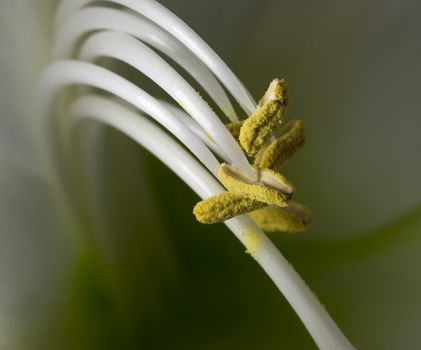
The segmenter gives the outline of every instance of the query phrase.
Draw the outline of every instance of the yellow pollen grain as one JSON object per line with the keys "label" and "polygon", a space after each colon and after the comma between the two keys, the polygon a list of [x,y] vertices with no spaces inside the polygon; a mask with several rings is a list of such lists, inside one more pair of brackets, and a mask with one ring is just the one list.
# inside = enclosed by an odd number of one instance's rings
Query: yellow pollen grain
{"label": "yellow pollen grain", "polygon": [[245,239],[246,253],[251,255],[255,260],[261,247],[263,246],[264,242],[264,237],[261,232],[251,229],[250,230],[246,230],[243,234],[243,235]]}
{"label": "yellow pollen grain", "polygon": [[206,135],[208,140],[213,143],[216,144],[216,141],[208,134]]}

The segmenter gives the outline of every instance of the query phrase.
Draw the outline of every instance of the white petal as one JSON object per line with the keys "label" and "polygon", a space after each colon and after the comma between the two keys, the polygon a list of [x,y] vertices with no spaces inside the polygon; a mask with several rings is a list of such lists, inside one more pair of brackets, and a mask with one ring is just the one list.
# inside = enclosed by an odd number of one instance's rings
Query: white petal
{"label": "white petal", "polygon": [[65,225],[57,221],[56,203],[53,203],[47,182],[40,177],[29,173],[27,169],[18,164],[6,154],[0,151],[0,290],[0,348],[9,349],[21,349],[20,343],[23,339],[23,333],[29,325],[33,330],[45,321],[59,291],[64,285],[66,267],[70,258],[69,251],[70,247],[64,232]]}

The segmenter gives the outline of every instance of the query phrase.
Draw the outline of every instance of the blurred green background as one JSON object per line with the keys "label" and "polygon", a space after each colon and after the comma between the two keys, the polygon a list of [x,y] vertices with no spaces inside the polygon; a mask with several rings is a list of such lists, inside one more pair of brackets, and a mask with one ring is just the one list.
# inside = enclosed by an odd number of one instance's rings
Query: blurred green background
{"label": "blurred green background", "polygon": [[[302,153],[284,172],[297,187],[297,198],[313,210],[314,220],[308,232],[297,235],[271,235],[272,239],[311,287],[357,349],[415,349],[421,346],[421,277],[419,271],[421,260],[421,121],[419,107],[421,68],[421,40],[420,3],[414,0],[357,1],[230,0],[197,1],[189,0],[161,0],[163,4],[176,13],[214,48],[258,99],[273,77],[287,78],[291,97],[287,119],[298,118],[304,121],[309,141]],[[69,266],[52,257],[50,262],[64,268],[60,281],[61,290],[45,313],[55,322],[38,324],[36,316],[31,318],[28,348],[39,348],[73,349],[317,349],[310,337],[283,297],[224,225],[204,226],[195,221],[191,210],[199,198],[162,164],[118,132],[107,129],[96,152],[89,181],[100,208],[97,214],[102,228],[72,251]],[[152,91],[159,91],[141,76],[131,76]]]}

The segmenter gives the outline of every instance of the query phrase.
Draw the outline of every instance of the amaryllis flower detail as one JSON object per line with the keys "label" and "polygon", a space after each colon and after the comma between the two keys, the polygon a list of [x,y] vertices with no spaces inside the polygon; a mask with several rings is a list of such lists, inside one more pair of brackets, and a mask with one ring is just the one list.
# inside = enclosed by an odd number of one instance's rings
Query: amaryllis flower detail
{"label": "amaryllis flower detail", "polygon": [[302,121],[292,121],[282,128],[281,125],[288,102],[288,90],[285,80],[274,79],[259,103],[256,112],[244,121],[227,124],[227,127],[253,162],[253,168],[255,172],[255,179],[251,179],[244,175],[232,165],[222,164],[219,170],[219,178],[228,191],[200,202],[194,207],[194,213],[199,221],[206,224],[218,223],[239,215],[248,213],[259,226],[266,231],[300,231],[305,230],[310,222],[309,210],[298,203],[289,202],[294,193],[294,187],[286,178],[279,173],[282,166],[295,156],[305,143],[305,135]]}
{"label": "amaryllis flower detail", "polygon": [[[280,172],[280,168],[297,153],[305,141],[302,123],[296,120],[283,127],[281,123],[288,103],[288,93],[285,81],[274,79],[258,104],[239,79],[216,53],[184,22],[155,0],[110,0],[99,2],[92,0],[61,0],[56,16],[51,60],[40,75],[35,98],[34,121],[36,148],[49,185],[58,203],[59,211],[73,231],[101,233],[101,225],[95,225],[94,214],[87,209],[86,198],[90,203],[90,192],[85,188],[83,167],[78,152],[83,146],[80,131],[93,122],[116,129],[146,149],[164,163],[203,200],[196,206],[195,213],[201,222],[223,222],[243,244],[248,252],[264,270],[291,305],[321,350],[353,349],[353,347],[309,288],[262,230],[273,231],[297,231],[305,229],[310,221],[308,210],[301,205],[290,201],[294,193],[294,187]],[[242,122],[236,111],[239,107],[248,118]],[[143,81],[145,77],[155,85],[153,89]]]}
{"label": "amaryllis flower detail", "polygon": [[[406,0],[368,7],[362,2],[330,2],[313,4],[283,0],[263,7],[261,1],[163,1],[171,8],[200,23],[206,42],[178,17],[155,0],[3,0],[0,5],[0,107],[0,349],[21,349],[191,348],[228,348],[354,349],[337,323],[358,347],[370,349],[418,348],[421,283],[413,269],[420,260],[421,211],[419,207],[420,147],[417,91],[420,66],[418,2]],[[275,78],[259,102],[247,89],[263,92],[262,78],[286,75],[295,88],[290,94],[285,80]],[[266,235],[278,232],[300,232],[309,228],[312,214],[299,200],[303,199],[318,214],[310,235]],[[216,44],[247,82],[247,88],[208,43],[208,39]],[[286,167],[306,143],[307,132],[313,143],[290,169]],[[295,120],[291,105],[303,120]],[[390,51],[390,38],[398,46]]]}

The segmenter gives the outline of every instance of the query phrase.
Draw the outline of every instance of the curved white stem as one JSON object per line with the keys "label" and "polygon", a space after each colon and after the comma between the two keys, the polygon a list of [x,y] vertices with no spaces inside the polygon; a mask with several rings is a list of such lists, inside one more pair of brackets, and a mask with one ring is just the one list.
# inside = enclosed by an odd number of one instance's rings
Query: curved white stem
{"label": "curved white stem", "polygon": [[[293,268],[281,254],[276,247],[258,227],[246,215],[238,217],[225,222],[238,239],[242,242],[290,303],[321,350],[353,350],[352,346],[305,283]],[[98,96],[85,96],[78,99],[72,107],[69,115],[74,124],[88,117],[103,122],[118,129],[146,148],[171,169],[202,198],[207,198],[223,191],[222,186],[194,159],[168,135],[145,118],[113,101]],[[171,150],[171,154],[167,151]]]}
{"label": "curved white stem", "polygon": [[152,50],[142,43],[127,34],[115,32],[104,31],[94,34],[85,41],[80,52],[80,59],[88,61],[93,61],[100,57],[111,57],[122,61],[132,66],[153,80],[188,112],[215,141],[226,153],[230,159],[243,173],[252,178],[256,176],[251,167],[245,155],[239,145],[218,117],[194,89],[164,60]]}
{"label": "curved white stem", "polygon": [[223,150],[222,148],[217,145],[201,127],[197,122],[182,109],[177,106],[165,101],[161,100],[160,102],[171,112],[178,117],[181,121],[183,121],[188,128],[207,145],[209,149],[210,149],[221,158],[226,162],[229,162],[229,158]]}
{"label": "curved white stem", "polygon": [[68,116],[70,125],[73,128],[80,121],[87,117],[96,119],[101,121],[116,128],[139,143],[171,169],[202,198],[207,198],[217,193],[224,192],[224,188],[193,157],[170,136],[150,121],[145,116],[130,109],[108,98],[100,96],[85,95],[77,98],[69,110]]}
{"label": "curved white stem", "polygon": [[[152,0],[105,0],[113,3],[122,5],[146,17],[170,33],[187,47],[209,67],[210,69],[239,103],[248,115],[254,113],[256,106],[255,101],[245,87],[225,63],[206,42],[197,35],[190,27],[174,14],[156,1]],[[59,27],[64,20],[79,9],[93,2],[95,0],[62,0],[59,7],[56,18],[56,26]]]}
{"label": "curved white stem", "polygon": [[73,85],[86,85],[104,90],[123,99],[152,117],[178,138],[216,177],[220,164],[210,151],[185,125],[185,124],[172,114],[160,103],[154,98],[138,87],[118,75],[103,68],[89,63],[78,61],[68,60],[51,63],[45,70],[41,76],[39,84],[38,95],[38,104],[41,110],[40,115],[46,118],[36,126],[42,128],[49,128],[52,123],[49,119],[54,99],[60,90],[66,87]]}
{"label": "curved white stem", "polygon": [[143,17],[119,10],[102,7],[88,7],[78,11],[60,25],[59,29],[55,36],[54,54],[55,60],[71,58],[73,50],[80,39],[92,32],[102,30],[112,30],[126,33],[146,43],[169,57],[177,63],[197,81],[215,102],[228,118],[232,121],[239,120],[229,99],[223,89],[206,66],[182,44],[167,32],[155,24]]}

